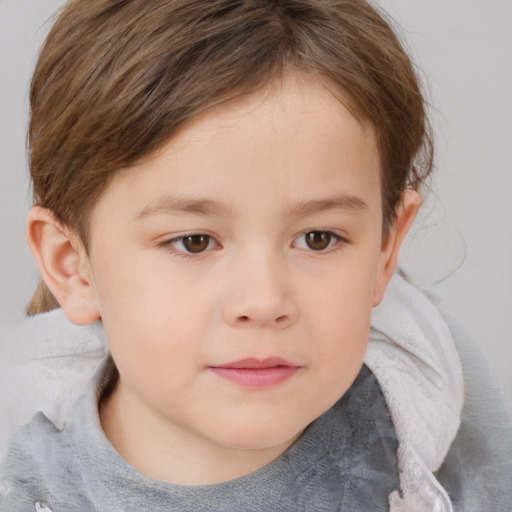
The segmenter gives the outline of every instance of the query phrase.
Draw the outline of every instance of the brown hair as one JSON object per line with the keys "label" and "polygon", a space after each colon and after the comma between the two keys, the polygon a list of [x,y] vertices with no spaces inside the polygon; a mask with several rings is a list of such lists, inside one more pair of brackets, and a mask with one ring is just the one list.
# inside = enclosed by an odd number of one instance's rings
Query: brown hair
{"label": "brown hair", "polygon": [[[87,249],[89,235],[87,219],[90,211],[116,171],[134,164],[160,147],[191,119],[220,102],[253,92],[290,72],[304,73],[318,78],[334,91],[343,92],[354,115],[371,123],[375,129],[382,166],[381,179],[385,223],[392,219],[404,187],[418,188],[432,169],[432,145],[423,96],[410,59],[383,14],[363,0],[72,0],[63,7],[42,49],[32,81],[30,94],[31,116],[29,130],[30,165],[35,203],[51,209],[59,221],[75,229]],[[56,301],[45,291],[39,290],[29,308],[29,314],[56,308]]]}

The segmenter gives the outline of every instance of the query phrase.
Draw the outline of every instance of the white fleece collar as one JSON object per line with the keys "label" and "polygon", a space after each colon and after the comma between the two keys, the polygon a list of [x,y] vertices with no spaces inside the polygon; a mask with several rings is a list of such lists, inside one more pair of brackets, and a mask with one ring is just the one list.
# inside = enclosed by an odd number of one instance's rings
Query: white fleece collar
{"label": "white fleece collar", "polygon": [[63,428],[69,418],[73,404],[84,389],[106,357],[107,349],[103,328],[100,322],[84,327],[75,325],[69,322],[61,309],[26,318],[17,325],[13,326],[6,332],[2,332],[2,342],[5,349],[0,352],[0,409],[2,413],[0,424],[0,456],[14,427],[21,424],[28,423],[37,411],[42,411],[59,429]]}
{"label": "white fleece collar", "polygon": [[450,500],[435,478],[433,474],[441,465],[458,430],[463,402],[463,376],[459,357],[451,334],[439,311],[423,293],[396,274],[387,289],[384,301],[373,311],[371,336],[365,361],[376,377],[382,389],[392,416],[399,442],[398,457],[401,485],[400,494],[394,493],[390,498],[391,510],[397,512],[452,511]]}

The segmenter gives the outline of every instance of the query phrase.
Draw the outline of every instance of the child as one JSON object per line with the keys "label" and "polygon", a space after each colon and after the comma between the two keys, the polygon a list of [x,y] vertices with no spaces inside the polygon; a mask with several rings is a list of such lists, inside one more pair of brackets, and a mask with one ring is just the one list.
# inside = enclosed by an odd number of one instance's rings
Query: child
{"label": "child", "polygon": [[[44,280],[29,308],[33,315],[61,307],[68,320],[80,326],[102,326],[110,352],[63,426],[41,413],[15,434],[0,472],[0,510],[454,510],[453,506],[493,502],[493,510],[507,510],[506,478],[511,465],[506,445],[491,478],[495,494],[479,502],[486,485],[471,487],[475,475],[468,470],[453,477],[456,462],[468,463],[458,432],[462,405],[462,373],[451,335],[435,308],[422,294],[394,275],[399,249],[420,205],[419,190],[432,169],[432,148],[424,103],[410,60],[382,15],[365,1],[303,0],[277,1],[121,0],[74,1],[64,6],[41,53],[31,86],[30,163],[35,203],[28,216],[27,238]],[[378,307],[372,344],[368,345],[372,309],[381,303],[390,280],[387,302]]]}

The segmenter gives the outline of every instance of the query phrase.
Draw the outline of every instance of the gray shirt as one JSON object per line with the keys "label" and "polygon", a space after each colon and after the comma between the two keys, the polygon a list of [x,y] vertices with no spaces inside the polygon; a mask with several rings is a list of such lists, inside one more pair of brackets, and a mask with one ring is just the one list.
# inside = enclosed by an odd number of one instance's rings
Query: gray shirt
{"label": "gray shirt", "polygon": [[283,454],[271,463],[252,474],[217,485],[193,486],[180,486],[152,480],[139,473],[116,452],[103,433],[98,416],[97,393],[98,382],[93,383],[75,405],[71,422],[61,432],[40,412],[29,424],[17,429],[0,469],[0,512],[15,512],[49,510],[54,512],[75,511],[219,511],[348,511],[370,510],[374,512],[388,510],[388,495],[398,488],[396,451],[398,443],[389,412],[377,381],[367,368],[363,367],[355,382],[337,404],[307,427],[302,436]]}

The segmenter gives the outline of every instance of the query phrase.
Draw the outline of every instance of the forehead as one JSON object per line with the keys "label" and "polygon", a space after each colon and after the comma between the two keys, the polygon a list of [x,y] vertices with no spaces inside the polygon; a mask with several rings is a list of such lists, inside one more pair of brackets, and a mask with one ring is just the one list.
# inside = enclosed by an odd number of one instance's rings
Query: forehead
{"label": "forehead", "polygon": [[290,211],[296,202],[322,200],[328,197],[352,196],[380,210],[380,164],[373,128],[353,116],[340,98],[335,97],[320,82],[290,77],[250,96],[221,104],[194,119],[157,152],[128,169],[121,170],[114,178],[106,191],[105,197],[116,196],[119,201],[129,201],[138,213],[165,200],[167,195],[189,198],[199,197],[222,202],[225,209],[234,211],[252,206],[271,203]]}
{"label": "forehead", "polygon": [[[165,151],[182,151],[195,144],[210,144],[217,145],[216,137],[232,136],[242,142],[248,142],[256,136],[268,134],[276,141],[272,146],[286,148],[290,137],[310,137],[310,148],[319,142],[319,137],[326,136],[326,140],[335,133],[341,139],[350,137],[354,142],[362,137],[372,145],[376,144],[374,129],[369,122],[357,117],[348,94],[344,93],[328,82],[302,74],[289,74],[273,81],[255,93],[230,100],[210,108],[187,123],[185,127],[162,148]],[[161,151],[152,156],[157,156]]]}

